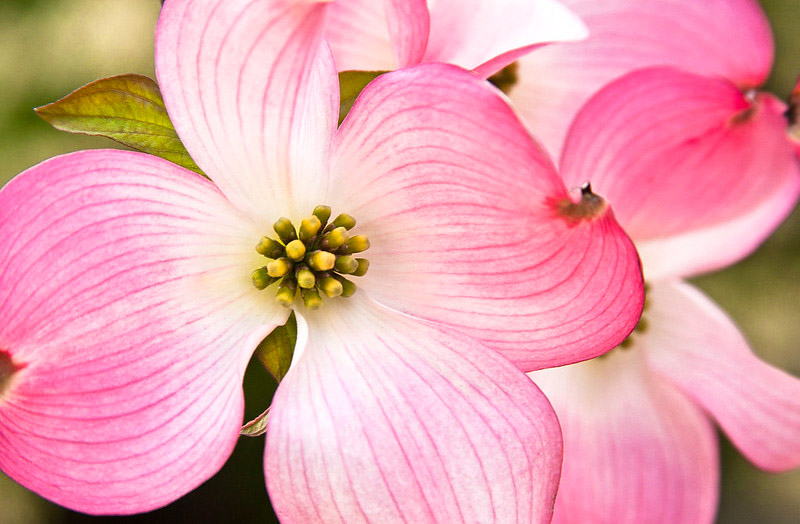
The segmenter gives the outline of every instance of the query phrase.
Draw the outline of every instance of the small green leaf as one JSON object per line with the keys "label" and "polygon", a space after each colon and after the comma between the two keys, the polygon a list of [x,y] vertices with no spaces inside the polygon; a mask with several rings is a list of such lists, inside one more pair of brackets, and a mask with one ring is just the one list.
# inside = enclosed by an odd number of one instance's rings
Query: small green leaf
{"label": "small green leaf", "polygon": [[60,100],[36,109],[37,114],[57,129],[73,133],[104,136],[134,149],[160,157],[198,173],[203,174],[183,146],[169,118],[159,89],[155,81],[145,76],[129,74],[102,79],[83,86]]}
{"label": "small green leaf", "polygon": [[379,76],[387,72],[385,71],[343,71],[339,73],[340,93],[339,126],[340,125],[352,107],[356,99],[366,85]]}
{"label": "small green leaf", "polygon": [[255,352],[255,355],[265,368],[275,379],[279,383],[287,373],[291,363],[297,336],[297,328],[296,319],[294,313],[292,312],[285,325],[277,327],[259,344]]}
{"label": "small green leaf", "polygon": [[244,436],[255,437],[262,435],[267,431],[268,416],[270,408],[267,408],[262,414],[247,423],[240,428],[240,434]]}

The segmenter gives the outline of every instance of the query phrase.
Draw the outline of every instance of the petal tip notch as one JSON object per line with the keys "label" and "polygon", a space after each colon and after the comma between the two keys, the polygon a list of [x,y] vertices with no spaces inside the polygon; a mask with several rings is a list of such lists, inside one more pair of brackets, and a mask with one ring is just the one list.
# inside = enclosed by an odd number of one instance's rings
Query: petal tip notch
{"label": "petal tip notch", "polygon": [[569,198],[560,199],[554,202],[557,215],[562,217],[572,224],[585,220],[589,221],[604,216],[608,206],[606,200],[593,192],[589,182],[585,182],[580,187],[581,198],[576,202]]}

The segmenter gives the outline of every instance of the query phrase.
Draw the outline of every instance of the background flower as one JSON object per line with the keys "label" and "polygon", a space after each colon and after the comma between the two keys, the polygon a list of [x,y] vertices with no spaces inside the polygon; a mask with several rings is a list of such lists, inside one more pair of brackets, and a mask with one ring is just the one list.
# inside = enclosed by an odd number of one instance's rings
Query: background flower
{"label": "background flower", "polygon": [[715,516],[718,474],[716,440],[708,419],[713,419],[751,462],[769,471],[786,471],[800,466],[800,380],[757,360],[725,313],[680,278],[727,265],[749,253],[794,206],[800,186],[800,166],[785,133],[784,107],[768,96],[752,101],[724,79],[702,77],[670,68],[636,70],[609,84],[586,104],[570,128],[563,155],[564,177],[574,184],[590,175],[597,188],[615,204],[621,221],[642,252],[644,273],[649,285],[648,306],[636,330],[622,347],[592,361],[531,374],[552,401],[564,429],[565,446],[564,469],[555,512],[557,522],[597,520],[613,515],[612,522],[708,522]]}
{"label": "background flower", "polygon": [[[110,147],[107,140],[58,133],[36,117],[30,108],[54,100],[88,81],[118,73],[139,72],[152,76],[152,32],[159,7],[159,1],[95,0],[49,1],[12,0],[0,3],[0,70],[14,72],[4,77],[0,110],[0,158],[4,158],[0,177],[6,179],[26,167],[55,154],[90,147]],[[736,266],[698,281],[734,318],[763,357],[797,375],[800,371],[796,356],[800,328],[795,324],[797,309],[795,298],[800,290],[800,219],[797,212],[755,255]],[[232,458],[222,472],[196,492],[166,509],[145,516],[129,518],[125,522],[151,522],[159,518],[214,518],[214,511],[225,510],[216,519],[264,519],[264,496],[260,457],[264,443],[256,439],[240,441]],[[800,474],[796,472],[780,476],[758,473],[733,451],[723,445],[723,486],[720,522],[750,522],[759,519],[775,522],[788,522],[799,513]],[[795,31],[800,24],[800,0],[764,0],[764,6],[772,17],[778,40],[777,63],[769,89],[782,97],[794,86],[800,50]],[[49,520],[76,522],[90,519],[56,508],[9,482],[0,486],[0,504],[8,517],[16,508],[35,521]],[[256,365],[246,378],[250,415],[256,416],[269,396],[267,375]]]}

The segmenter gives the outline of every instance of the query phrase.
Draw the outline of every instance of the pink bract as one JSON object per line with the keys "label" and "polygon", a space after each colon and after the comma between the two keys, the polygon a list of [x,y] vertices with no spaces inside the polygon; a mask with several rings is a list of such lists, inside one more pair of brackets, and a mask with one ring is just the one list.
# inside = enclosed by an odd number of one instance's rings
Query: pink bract
{"label": "pink bract", "polygon": [[0,192],[0,412],[0,467],[13,479],[59,504],[88,513],[136,513],[163,506],[199,485],[221,467],[234,446],[242,419],[242,376],[256,344],[289,314],[268,291],[259,293],[251,283],[251,272],[265,263],[253,248],[279,216],[298,222],[320,203],[357,216],[359,232],[371,236],[370,269],[352,298],[330,300],[318,312],[298,309],[299,335],[293,366],[275,394],[266,441],[265,474],[273,506],[284,521],[376,519],[382,521],[548,521],[559,475],[561,437],[553,411],[539,390],[490,344],[528,370],[585,359],[616,345],[634,325],[642,304],[641,274],[633,246],[606,209],[578,221],[558,211],[571,202],[563,182],[507,104],[473,74],[450,65],[430,64],[383,76],[367,88],[340,129],[336,130],[338,89],[332,57],[322,39],[327,3],[290,0],[171,0],[165,3],[157,31],[156,68],[168,111],[189,153],[215,183],[158,158],[125,151],[86,151],[53,158],[20,174]]}
{"label": "pink bract", "polygon": [[564,466],[554,518],[555,522],[711,522],[715,516],[718,486],[716,438],[709,422],[715,421],[747,458],[764,470],[783,471],[800,466],[800,381],[756,358],[734,324],[715,304],[680,278],[726,266],[749,254],[790,212],[800,192],[800,165],[786,133],[785,105],[770,95],[743,92],[729,80],[702,76],[669,68],[638,69],[610,84],[590,100],[572,124],[562,155],[562,173],[569,184],[585,179],[591,172],[593,187],[606,196],[642,254],[644,274],[648,281],[647,304],[640,325],[625,345],[594,361],[530,374],[552,402],[562,424],[565,442]]}

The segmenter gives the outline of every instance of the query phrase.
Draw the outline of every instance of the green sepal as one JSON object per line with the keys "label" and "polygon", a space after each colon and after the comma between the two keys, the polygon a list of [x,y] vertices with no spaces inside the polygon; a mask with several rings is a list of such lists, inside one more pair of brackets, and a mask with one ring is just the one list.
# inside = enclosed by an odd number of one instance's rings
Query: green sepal
{"label": "green sepal", "polygon": [[349,112],[358,96],[365,87],[373,80],[388,71],[343,71],[339,73],[340,94],[339,125],[340,125]]}
{"label": "green sepal", "polygon": [[252,437],[256,437],[265,434],[267,430],[268,415],[270,408],[268,407],[262,414],[247,423],[240,428],[240,435]]}
{"label": "green sepal", "polygon": [[98,80],[79,88],[58,101],[34,109],[38,115],[57,129],[73,133],[103,136],[139,151],[157,156],[203,175],[188,153],[179,138],[169,118],[159,89],[155,81],[143,75],[127,74]]}
{"label": "green sepal", "polygon": [[291,363],[297,336],[297,326],[294,312],[292,312],[289,317],[285,325],[276,327],[257,347],[255,353],[256,358],[261,362],[264,367],[275,379],[279,383],[287,373]]}

